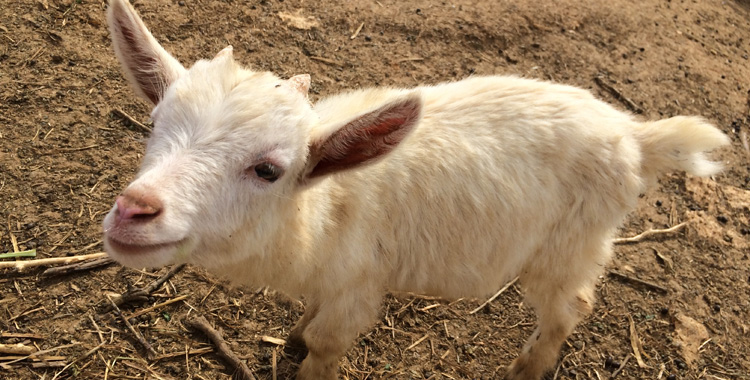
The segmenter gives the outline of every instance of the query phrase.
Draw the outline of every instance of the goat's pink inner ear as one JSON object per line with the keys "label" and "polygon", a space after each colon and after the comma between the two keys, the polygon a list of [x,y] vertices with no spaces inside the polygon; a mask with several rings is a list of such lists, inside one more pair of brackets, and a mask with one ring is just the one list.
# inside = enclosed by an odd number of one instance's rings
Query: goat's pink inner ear
{"label": "goat's pink inner ear", "polygon": [[296,75],[288,79],[288,82],[291,87],[301,93],[307,98],[309,90],[311,83],[311,78],[309,74],[299,74],[301,75]]}
{"label": "goat's pink inner ear", "polygon": [[419,121],[421,117],[422,102],[418,95],[412,95],[388,104],[376,110],[360,116],[348,122],[324,140],[312,143],[310,150],[310,162],[307,164],[313,166],[306,178],[313,178],[370,163],[384,156],[398,146]]}
{"label": "goat's pink inner ear", "polygon": [[123,68],[126,77],[138,94],[154,104],[159,102],[170,84],[186,72],[185,68],[159,45],[127,0],[111,0],[108,10],[107,19],[115,52]]}

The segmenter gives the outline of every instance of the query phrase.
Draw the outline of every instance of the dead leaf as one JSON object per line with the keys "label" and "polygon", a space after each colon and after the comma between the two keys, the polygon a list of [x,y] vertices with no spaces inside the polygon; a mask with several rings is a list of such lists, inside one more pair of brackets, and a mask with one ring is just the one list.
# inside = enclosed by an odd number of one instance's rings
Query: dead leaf
{"label": "dead leaf", "polygon": [[319,26],[319,23],[314,16],[304,16],[302,13],[302,9],[298,9],[294,14],[283,12],[279,12],[278,15],[287,25],[297,29],[305,30],[309,30],[315,28]]}
{"label": "dead leaf", "polygon": [[629,322],[630,326],[630,340],[634,355],[640,368],[649,368],[645,363],[642,358],[641,353],[643,350],[642,345],[638,336],[632,316],[628,315]]}
{"label": "dead leaf", "polygon": [[264,335],[262,336],[261,337],[261,341],[281,346],[283,346],[286,344],[286,340],[269,336],[265,335]]}
{"label": "dead leaf", "polygon": [[675,340],[681,347],[682,355],[688,365],[693,366],[694,362],[698,359],[699,353],[698,351],[702,343],[708,339],[709,335],[705,326],[699,322],[683,314],[677,314],[675,317],[675,331],[676,335]]}

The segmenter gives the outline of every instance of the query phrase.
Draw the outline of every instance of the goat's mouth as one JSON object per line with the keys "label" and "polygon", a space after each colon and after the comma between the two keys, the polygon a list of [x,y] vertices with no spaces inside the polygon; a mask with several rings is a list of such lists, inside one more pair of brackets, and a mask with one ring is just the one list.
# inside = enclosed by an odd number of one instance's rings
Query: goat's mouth
{"label": "goat's mouth", "polygon": [[183,239],[167,242],[157,243],[135,242],[124,242],[112,236],[106,236],[104,244],[107,252],[111,257],[124,266],[136,268],[154,268],[175,263],[179,261],[184,261],[189,253],[187,239]]}
{"label": "goat's mouth", "polygon": [[152,244],[124,242],[116,239],[110,236],[107,236],[106,240],[110,248],[120,254],[125,255],[138,255],[152,253],[160,251],[165,251],[171,248],[177,248],[183,241],[181,240],[172,242],[156,243]]}

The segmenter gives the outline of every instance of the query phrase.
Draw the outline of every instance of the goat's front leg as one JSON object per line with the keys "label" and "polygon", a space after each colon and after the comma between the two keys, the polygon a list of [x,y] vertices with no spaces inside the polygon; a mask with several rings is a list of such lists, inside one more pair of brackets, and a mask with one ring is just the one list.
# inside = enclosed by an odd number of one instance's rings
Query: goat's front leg
{"label": "goat's front leg", "polygon": [[[329,293],[334,297],[327,301],[321,302],[319,308],[309,321],[306,327],[302,326],[302,337],[308,350],[307,357],[302,361],[296,380],[337,380],[337,374],[339,358],[344,355],[346,351],[358,334],[376,321],[383,294],[379,291],[370,291],[360,288],[349,289],[340,289],[334,293]],[[304,322],[306,313],[301,322]]]}

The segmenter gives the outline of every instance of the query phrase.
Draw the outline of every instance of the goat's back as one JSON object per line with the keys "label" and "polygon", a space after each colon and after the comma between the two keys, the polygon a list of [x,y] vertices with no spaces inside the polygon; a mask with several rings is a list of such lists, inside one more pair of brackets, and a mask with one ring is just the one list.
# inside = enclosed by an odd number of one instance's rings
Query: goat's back
{"label": "goat's back", "polygon": [[[586,90],[511,77],[475,77],[464,81],[422,88],[425,109],[422,122],[400,147],[384,160],[354,173],[347,173],[336,178],[337,185],[358,195],[341,201],[348,209],[340,223],[373,235],[369,242],[373,249],[364,252],[374,256],[374,264],[389,267],[391,289],[453,297],[478,296],[492,291],[531,264],[544,267],[564,263],[567,255],[583,255],[587,244],[603,244],[633,206],[643,188],[640,176],[640,151],[630,132],[635,123],[629,116],[594,98]],[[604,258],[591,257],[592,261],[601,262]]]}

